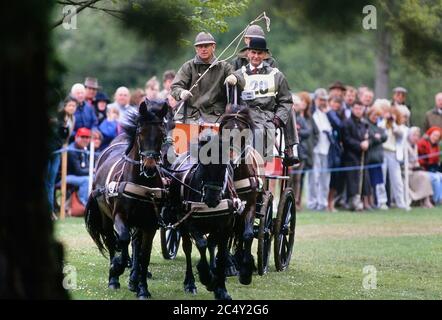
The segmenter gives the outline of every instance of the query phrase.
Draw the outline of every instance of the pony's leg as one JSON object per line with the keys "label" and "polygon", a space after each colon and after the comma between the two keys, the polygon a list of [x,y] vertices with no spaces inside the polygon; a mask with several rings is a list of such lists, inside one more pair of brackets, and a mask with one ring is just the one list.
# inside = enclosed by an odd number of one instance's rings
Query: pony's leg
{"label": "pony's leg", "polygon": [[183,240],[182,246],[186,259],[186,271],[184,283],[184,291],[187,293],[196,294],[197,292],[197,288],[195,284],[195,280],[192,268],[192,262],[191,258],[192,248],[192,243],[190,238],[188,234],[183,232],[182,237],[182,242]]}
{"label": "pony's leg", "polygon": [[215,255],[216,243],[212,236],[210,234],[207,240],[207,244],[209,255],[209,265],[212,272],[214,272],[214,271],[216,267],[216,260]]}
{"label": "pony's leg", "polygon": [[217,263],[216,272],[214,282],[215,285],[214,292],[215,299],[220,300],[231,300],[231,298],[227,291],[225,284],[226,278],[225,274],[225,270],[228,252],[227,247],[228,247],[229,233],[224,232],[220,232],[216,234],[218,240],[218,244]]}
{"label": "pony's leg", "polygon": [[156,231],[154,228],[153,230],[143,231],[142,234],[142,241],[140,257],[140,273],[138,286],[137,297],[140,299],[147,299],[151,297],[151,295],[148,289],[147,281],[148,267],[150,263],[153,239],[155,235]]}
{"label": "pony's leg", "polygon": [[243,242],[244,246],[242,253],[242,258],[241,262],[239,280],[241,284],[245,285],[249,285],[252,281],[252,277],[254,264],[253,257],[251,252],[252,248],[252,244],[254,237],[253,228],[255,213],[256,208],[252,201],[252,204],[248,209],[248,210],[244,220],[244,231],[242,235]]}
{"label": "pony's leg", "polygon": [[131,237],[132,245],[132,264],[131,271],[129,279],[128,287],[130,291],[135,292],[137,292],[140,270],[140,256],[142,236],[142,232],[137,228],[135,228],[133,233]]}
{"label": "pony's leg", "polygon": [[114,225],[114,229],[117,235],[117,239],[116,244],[121,253],[120,255],[116,255],[112,258],[109,273],[109,288],[114,289],[119,289],[120,286],[119,281],[119,277],[124,271],[127,265],[128,253],[128,248],[130,240],[130,234],[129,229],[121,218],[118,212],[115,216]]}
{"label": "pony's leg", "polygon": [[199,275],[200,282],[205,285],[208,291],[213,291],[213,275],[210,269],[206,254],[207,248],[207,241],[202,234],[196,232],[192,233],[193,238],[194,237],[197,248],[200,254],[200,259],[197,265],[197,268]]}

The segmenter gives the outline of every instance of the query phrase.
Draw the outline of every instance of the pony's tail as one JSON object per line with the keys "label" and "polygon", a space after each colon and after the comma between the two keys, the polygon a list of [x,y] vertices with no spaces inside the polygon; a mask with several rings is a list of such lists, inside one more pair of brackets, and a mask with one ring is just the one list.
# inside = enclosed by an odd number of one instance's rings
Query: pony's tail
{"label": "pony's tail", "polygon": [[102,216],[96,197],[93,191],[89,197],[85,209],[85,222],[86,228],[89,234],[97,246],[101,254],[104,256],[107,250],[104,243],[105,243],[106,236],[105,231],[103,225],[103,220]]}

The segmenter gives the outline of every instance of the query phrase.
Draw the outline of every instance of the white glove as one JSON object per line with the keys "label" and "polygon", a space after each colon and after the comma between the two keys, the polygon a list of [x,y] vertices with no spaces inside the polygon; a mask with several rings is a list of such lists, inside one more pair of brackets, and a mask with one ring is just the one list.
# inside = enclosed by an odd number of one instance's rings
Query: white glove
{"label": "white glove", "polygon": [[193,96],[193,94],[191,92],[187,90],[183,90],[180,94],[180,99],[184,101],[188,100],[189,98]]}
{"label": "white glove", "polygon": [[235,75],[232,74],[227,77],[226,78],[224,83],[228,83],[230,85],[235,86],[237,83],[237,79]]}

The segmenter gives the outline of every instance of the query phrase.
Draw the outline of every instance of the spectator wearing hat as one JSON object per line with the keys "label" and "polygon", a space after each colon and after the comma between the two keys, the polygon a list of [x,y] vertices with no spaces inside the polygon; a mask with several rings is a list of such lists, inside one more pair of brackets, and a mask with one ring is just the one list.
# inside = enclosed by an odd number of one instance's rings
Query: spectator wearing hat
{"label": "spectator wearing hat", "polygon": [[171,92],[171,86],[175,77],[176,73],[174,70],[168,70],[164,72],[163,77],[163,89],[159,94],[159,98],[164,100],[168,98],[168,97]]}
{"label": "spectator wearing hat", "polygon": [[[262,38],[252,38],[248,50],[248,55],[250,63],[238,70],[233,74],[226,78],[226,83],[233,85],[237,84],[243,94],[248,96],[242,100],[250,107],[251,116],[259,130],[255,132],[264,134],[270,139],[274,139],[275,134],[274,130],[280,128],[284,131],[285,144],[284,157],[283,161],[288,166],[296,164],[300,162],[294,149],[299,142],[297,134],[295,114],[292,108],[293,101],[287,81],[283,73],[276,68],[273,68],[264,61],[265,54],[268,50],[266,40]],[[261,142],[265,138],[260,136],[257,140]],[[261,83],[259,88],[253,84]]]}
{"label": "spectator wearing hat", "polygon": [[87,128],[83,127],[77,130],[75,137],[75,141],[70,144],[68,150],[68,162],[66,182],[70,185],[73,185],[79,188],[78,193],[80,202],[85,206],[87,201],[88,196],[89,174],[89,157],[87,150],[91,140],[91,130]]}
{"label": "spectator wearing hat", "polygon": [[[171,95],[177,101],[185,101],[187,104],[180,108],[177,117],[181,121],[184,117],[184,109],[187,113],[186,116],[189,122],[199,122],[200,119],[204,121],[213,123],[217,121],[224,112],[227,101],[225,86],[223,84],[225,79],[233,72],[233,68],[229,63],[222,61],[212,65],[216,59],[215,55],[216,41],[210,33],[201,32],[196,36],[194,44],[196,54],[194,58],[184,63],[178,71],[171,86]],[[211,70],[201,77],[205,73],[210,66]],[[199,80],[198,86],[192,87]]]}
{"label": "spectator wearing hat", "polygon": [[337,97],[342,100],[341,106],[339,111],[340,115],[341,116],[345,111],[345,104],[344,99],[346,91],[346,88],[341,81],[335,81],[334,83],[329,86],[329,88],[328,93],[330,98]]}
{"label": "spectator wearing hat", "polygon": [[136,109],[130,105],[130,101],[131,97],[129,89],[126,87],[122,86],[117,89],[114,95],[114,102],[108,105],[108,108],[112,107],[116,107],[119,108],[119,112],[120,116],[118,120],[121,122],[130,108],[131,109]]}
{"label": "spectator wearing hat", "polygon": [[309,173],[308,191],[307,207],[312,210],[324,211],[328,205],[328,196],[330,185],[330,172],[328,172],[328,155],[330,147],[330,141],[328,135],[330,135],[332,131],[332,127],[327,116],[328,107],[327,105],[328,95],[326,90],[322,88],[318,88],[314,93],[316,109],[312,117],[319,132],[318,141],[313,150],[313,172]]}
{"label": "spectator wearing hat", "polygon": [[72,133],[71,138],[73,138],[77,130],[80,128],[96,129],[98,125],[98,120],[95,113],[94,109],[85,99],[85,93],[86,93],[84,85],[77,83],[72,86],[71,91],[71,96],[78,101],[78,105],[76,111],[74,115],[75,119],[75,124],[74,129]]}
{"label": "spectator wearing hat", "polygon": [[442,92],[440,92],[436,94],[435,99],[435,108],[429,111],[425,114],[425,118],[424,123],[423,130],[426,131],[435,126],[441,128],[442,130]]}
{"label": "spectator wearing hat", "polygon": [[149,100],[156,100],[159,98],[159,94],[160,86],[159,82],[155,76],[154,76],[147,81],[145,85],[145,97]]}
{"label": "spectator wearing hat", "polygon": [[90,77],[86,77],[85,80],[84,84],[86,91],[85,100],[91,105],[93,105],[94,104],[97,93],[97,92],[100,88],[99,84],[98,86],[98,81],[96,78]]}
{"label": "spectator wearing hat", "polygon": [[[246,66],[249,62],[247,53],[251,38],[260,38],[265,39],[265,34],[262,28],[258,25],[251,25],[247,30],[244,36],[244,43],[247,45],[242,49],[240,50],[236,58],[231,62],[235,70],[239,70],[241,67]],[[265,53],[264,61],[266,61],[271,67],[276,68],[278,67],[276,60],[274,59],[269,51]]]}
{"label": "spectator wearing hat", "polygon": [[105,93],[101,92],[99,92],[95,97],[94,104],[94,108],[96,116],[98,121],[98,125],[100,125],[106,118],[106,116],[107,106],[110,101],[108,97]]}
{"label": "spectator wearing hat", "polygon": [[393,89],[393,95],[392,100],[391,102],[392,106],[405,105],[411,112],[411,107],[410,105],[406,103],[407,93],[407,89],[406,89],[403,87],[397,87]]}
{"label": "spectator wearing hat", "polygon": [[328,92],[330,97],[338,97],[342,99],[343,99],[346,91],[346,88],[341,81],[335,81],[334,83],[329,86],[329,90]]}

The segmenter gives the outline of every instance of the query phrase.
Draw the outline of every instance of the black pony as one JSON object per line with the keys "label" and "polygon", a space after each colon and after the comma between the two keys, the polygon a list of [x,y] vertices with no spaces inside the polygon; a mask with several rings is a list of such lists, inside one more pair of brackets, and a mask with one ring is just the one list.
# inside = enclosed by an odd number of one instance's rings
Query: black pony
{"label": "black pony", "polygon": [[[254,124],[247,106],[242,106],[235,104],[227,105],[226,111],[220,122],[220,131],[225,139],[230,139],[229,144],[234,172],[234,184],[236,192],[245,205],[242,215],[236,216],[234,236],[229,240],[235,253],[234,259],[229,255],[229,267],[226,271],[228,275],[234,275],[237,268],[239,272],[239,280],[241,284],[247,285],[251,283],[254,264],[251,248],[254,237],[253,229],[256,210],[256,205],[259,186],[259,171],[258,164],[255,158],[256,153],[252,147]],[[213,251],[212,246],[210,246],[212,257]]]}
{"label": "black pony", "polygon": [[[222,147],[222,142],[218,135],[212,134],[203,139],[198,148],[198,156],[194,157],[191,153],[182,155],[172,164],[170,172],[174,172],[170,188],[171,206],[166,211],[169,222],[174,222],[176,227],[178,226],[183,239],[183,248],[186,258],[186,273],[184,283],[185,292],[196,293],[195,279],[193,274],[191,258],[192,246],[191,238],[194,240],[200,255],[200,259],[197,265],[200,281],[209,291],[213,291],[216,299],[231,300],[225,285],[225,266],[227,255],[227,248],[228,240],[233,231],[234,213],[238,203],[231,199],[237,199],[233,188],[232,171],[228,156],[228,149]],[[213,273],[210,269],[206,254],[207,248],[207,236],[211,237],[218,250],[217,261],[217,266]],[[205,155],[210,157],[210,161],[203,159]]]}
{"label": "black pony", "polygon": [[134,109],[127,112],[126,119],[122,121],[123,134],[115,139],[111,145],[103,151],[97,162],[93,190],[87,202],[85,220],[87,230],[103,255],[107,249],[110,258],[109,281],[109,288],[116,289],[120,288],[119,277],[124,271],[129,261],[128,246],[131,239],[133,251],[133,268],[130,278],[129,287],[132,291],[136,291],[139,298],[146,298],[150,297],[147,284],[147,276],[151,253],[153,239],[158,226],[158,220],[161,208],[166,198],[166,189],[159,168],[161,161],[161,151],[167,136],[167,131],[173,127],[173,123],[165,121],[165,117],[170,113],[170,108],[166,101],[153,101],[145,100],[140,105],[138,111]]}

